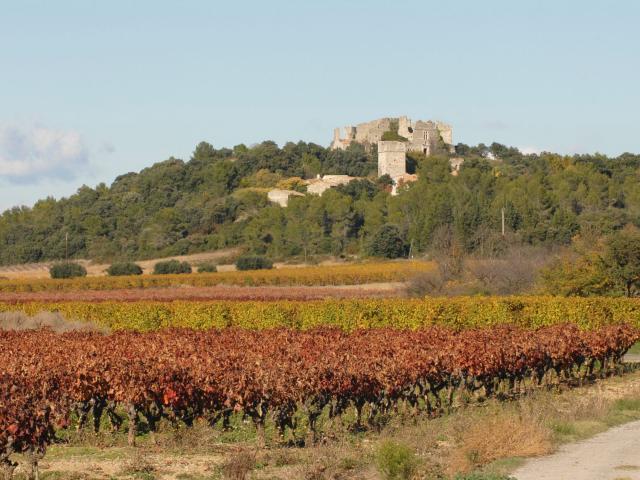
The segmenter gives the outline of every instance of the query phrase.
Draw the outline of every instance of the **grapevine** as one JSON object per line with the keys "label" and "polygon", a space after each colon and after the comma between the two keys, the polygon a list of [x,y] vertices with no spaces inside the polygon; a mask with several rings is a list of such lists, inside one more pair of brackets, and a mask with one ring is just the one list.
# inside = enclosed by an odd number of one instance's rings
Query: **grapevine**
{"label": "grapevine", "polygon": [[544,296],[515,296],[511,297],[466,297],[407,299],[356,299],[300,301],[279,300],[275,301],[114,301],[0,302],[0,312],[19,311],[32,316],[40,312],[59,312],[67,319],[91,322],[114,330],[130,330],[151,331],[159,328],[176,327],[202,329],[236,327],[254,329],[282,328],[307,329],[330,326],[350,331],[354,329],[388,327],[403,329],[416,329],[439,325],[457,329],[513,324],[526,328],[537,328],[567,322],[573,323],[585,330],[626,322],[640,328],[640,299],[598,297],[590,298],[568,298]]}
{"label": "grapevine", "polygon": [[[92,411],[97,418],[94,427],[99,428],[101,415],[109,413],[115,426],[120,426],[116,410],[129,416],[129,442],[134,445],[138,421],[144,417],[152,431],[162,418],[189,426],[198,418],[227,427],[230,416],[240,413],[251,419],[257,428],[259,442],[264,443],[265,421],[272,419],[282,438],[295,430],[295,415],[307,415],[310,442],[322,435],[316,422],[323,411],[338,419],[347,410],[355,412],[355,429],[375,425],[379,415],[400,410],[439,416],[467,399],[509,398],[539,388],[550,388],[563,383],[579,384],[620,371],[621,357],[640,337],[640,330],[627,324],[607,325],[586,331],[567,323],[527,330],[513,325],[457,330],[436,326],[412,330],[383,328],[346,331],[338,328],[249,330],[232,328],[217,330],[166,329],[147,333],[124,331],[108,335],[80,332],[57,334],[49,330],[0,332],[0,463],[8,479],[13,468],[11,453],[25,453],[35,467],[58,430],[67,426],[73,413]],[[87,416],[78,415],[82,423]]]}

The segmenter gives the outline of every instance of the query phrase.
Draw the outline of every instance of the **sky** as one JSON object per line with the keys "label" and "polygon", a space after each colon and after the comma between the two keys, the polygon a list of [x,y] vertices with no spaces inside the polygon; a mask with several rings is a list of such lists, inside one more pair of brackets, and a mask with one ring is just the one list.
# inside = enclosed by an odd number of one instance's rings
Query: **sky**
{"label": "sky", "polygon": [[117,175],[139,170],[172,156],[188,160],[196,144],[204,140],[219,148],[270,140],[280,143],[302,140],[329,145],[333,128],[387,116],[407,115],[412,118],[442,120],[454,126],[454,141],[470,144],[498,142],[532,152],[545,150],[566,153],[639,153],[640,2],[633,0],[600,1],[590,0],[507,0],[393,1],[363,0],[178,1],[0,0],[0,210],[17,205],[32,205],[37,199],[72,195],[81,185],[110,184]]}

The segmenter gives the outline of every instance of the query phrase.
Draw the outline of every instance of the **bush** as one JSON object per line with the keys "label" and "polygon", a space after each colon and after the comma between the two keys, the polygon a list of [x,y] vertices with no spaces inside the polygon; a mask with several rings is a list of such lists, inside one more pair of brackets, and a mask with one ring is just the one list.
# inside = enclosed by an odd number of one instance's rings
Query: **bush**
{"label": "bush", "polygon": [[213,273],[217,272],[217,266],[212,263],[208,262],[202,264],[198,266],[198,273]]}
{"label": "bush", "polygon": [[159,262],[154,265],[154,274],[182,274],[191,273],[192,271],[191,265],[187,262],[181,262],[177,260],[171,260]]}
{"label": "bush", "polygon": [[239,258],[236,262],[236,268],[241,271],[252,270],[271,269],[273,268],[273,264],[270,260],[265,257],[259,256],[244,256]]}
{"label": "bush", "polygon": [[110,276],[120,276],[137,275],[141,275],[143,272],[142,268],[138,265],[132,262],[123,262],[121,263],[115,263],[110,266],[107,270],[107,274]]}
{"label": "bush", "polygon": [[416,455],[409,447],[390,441],[386,441],[377,449],[375,461],[378,469],[385,479],[390,480],[408,480],[412,478],[418,466],[418,461]]}
{"label": "bush", "polygon": [[56,279],[66,279],[80,277],[85,277],[87,274],[87,270],[81,265],[76,263],[70,262],[63,263],[58,263],[51,266],[49,271],[51,278]]}
{"label": "bush", "polygon": [[522,247],[510,249],[498,258],[474,259],[467,259],[464,264],[466,270],[473,281],[479,284],[484,292],[493,295],[514,295],[531,293],[542,269],[551,261],[549,252],[538,249]]}
{"label": "bush", "polygon": [[406,289],[408,294],[413,297],[422,297],[426,295],[442,295],[447,282],[439,270],[433,270],[419,273],[410,279],[407,283]]}
{"label": "bush", "polygon": [[250,473],[256,466],[256,462],[255,453],[241,452],[234,455],[226,462],[222,466],[223,478],[230,480],[243,480],[247,479]]}
{"label": "bush", "polygon": [[367,247],[367,253],[372,256],[392,259],[406,256],[407,252],[407,246],[397,226],[390,224],[385,224],[376,231],[371,238]]}

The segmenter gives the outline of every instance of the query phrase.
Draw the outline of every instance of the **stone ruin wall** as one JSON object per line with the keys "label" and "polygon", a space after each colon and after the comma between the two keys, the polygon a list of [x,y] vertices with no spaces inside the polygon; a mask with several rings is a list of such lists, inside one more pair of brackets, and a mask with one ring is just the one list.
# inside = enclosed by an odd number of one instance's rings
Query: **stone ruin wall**
{"label": "stone ruin wall", "polygon": [[[387,117],[359,124],[355,127],[351,126],[335,129],[333,141],[331,145],[331,149],[346,149],[350,143],[355,141],[368,147],[374,144],[378,145],[378,176],[389,175],[394,181],[394,194],[398,183],[407,176],[406,169],[406,152],[411,151],[422,152],[429,156],[441,146],[440,139],[449,147],[450,151],[454,151],[452,127],[444,122],[419,120],[414,123],[408,116],[401,116],[396,118]],[[382,135],[391,129],[392,124],[397,122],[398,134],[408,140],[406,142],[398,141],[382,141]],[[462,162],[452,162],[452,174],[457,175]]]}
{"label": "stone ruin wall", "polygon": [[451,125],[449,125],[443,122],[436,122],[436,126],[445,144],[449,145],[453,145],[453,136],[452,129]]}
{"label": "stone ruin wall", "polygon": [[420,121],[414,122],[406,116],[400,117],[386,117],[367,122],[361,123],[355,126],[349,126],[334,129],[334,136],[331,145],[331,149],[345,149],[353,141],[369,146],[375,144],[381,140],[383,134],[391,129],[392,122],[397,122],[398,128],[398,134],[408,139],[410,144],[409,150],[422,151],[429,154],[438,144],[440,136],[445,144],[452,146],[453,142],[452,127],[444,122]]}
{"label": "stone ruin wall", "polygon": [[406,174],[406,155],[407,147],[406,142],[396,141],[378,141],[378,176],[388,175],[392,178],[396,178]]}
{"label": "stone ruin wall", "polygon": [[358,124],[355,129],[355,141],[360,143],[373,144],[377,143],[381,139],[383,134],[391,128],[392,118],[382,118],[369,122]]}

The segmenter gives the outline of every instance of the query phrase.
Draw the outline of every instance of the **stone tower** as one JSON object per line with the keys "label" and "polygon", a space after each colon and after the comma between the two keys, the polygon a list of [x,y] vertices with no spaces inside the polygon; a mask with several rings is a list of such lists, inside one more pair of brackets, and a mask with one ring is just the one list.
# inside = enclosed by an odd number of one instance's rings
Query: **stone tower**
{"label": "stone tower", "polygon": [[406,142],[398,141],[378,141],[378,177],[388,174],[392,178],[400,177],[406,173],[406,156],[407,146]]}

